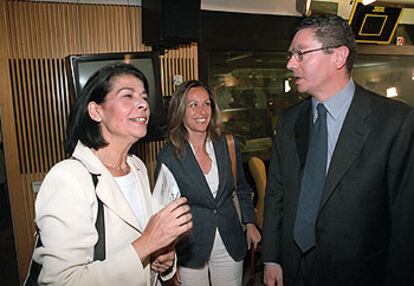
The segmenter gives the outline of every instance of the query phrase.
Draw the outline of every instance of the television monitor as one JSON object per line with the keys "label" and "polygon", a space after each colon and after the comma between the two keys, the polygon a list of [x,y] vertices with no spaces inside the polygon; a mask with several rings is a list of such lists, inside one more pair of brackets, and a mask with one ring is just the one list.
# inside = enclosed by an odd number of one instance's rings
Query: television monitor
{"label": "television monitor", "polygon": [[149,85],[149,94],[148,99],[151,113],[146,137],[138,142],[146,142],[159,140],[163,140],[166,120],[165,110],[163,104],[163,99],[161,90],[160,67],[159,54],[152,52],[132,52],[130,53],[113,53],[95,54],[71,55],[66,58],[68,73],[70,78],[69,82],[72,93],[75,97],[79,96],[82,89],[91,75],[100,68],[106,65],[120,63],[128,63],[135,66],[144,73]]}

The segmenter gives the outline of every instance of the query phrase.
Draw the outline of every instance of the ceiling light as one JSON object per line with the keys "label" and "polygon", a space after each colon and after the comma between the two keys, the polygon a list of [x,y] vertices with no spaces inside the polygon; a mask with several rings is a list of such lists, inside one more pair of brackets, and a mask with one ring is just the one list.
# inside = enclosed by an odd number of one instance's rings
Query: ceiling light
{"label": "ceiling light", "polygon": [[233,76],[230,74],[231,75],[226,75],[224,78],[224,86],[227,87],[233,87],[237,85],[238,83],[237,79]]}
{"label": "ceiling light", "polygon": [[364,5],[368,5],[375,2],[377,0],[363,0],[362,3]]}
{"label": "ceiling light", "polygon": [[287,93],[290,91],[291,91],[291,87],[288,79],[285,79],[284,84],[284,92]]}
{"label": "ceiling light", "polygon": [[389,98],[398,96],[398,93],[396,87],[391,87],[387,89],[386,92],[386,97],[388,97]]}

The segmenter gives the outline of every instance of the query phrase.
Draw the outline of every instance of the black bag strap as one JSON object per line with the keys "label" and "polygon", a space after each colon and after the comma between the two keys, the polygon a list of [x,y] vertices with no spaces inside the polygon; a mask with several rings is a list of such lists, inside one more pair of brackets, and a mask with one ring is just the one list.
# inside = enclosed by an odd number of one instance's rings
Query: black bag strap
{"label": "black bag strap", "polygon": [[[105,258],[105,231],[104,216],[103,203],[99,198],[97,195],[98,209],[97,214],[97,218],[95,224],[98,234],[98,240],[94,248],[94,261],[97,260],[103,261]],[[37,248],[43,246],[39,233],[37,226],[36,227],[36,232],[37,240],[35,248]],[[90,173],[94,184],[95,192],[98,181],[98,175]]]}
{"label": "black bag strap", "polygon": [[[38,284],[37,280],[41,270],[42,266],[43,265],[39,264],[33,260],[33,257],[30,262],[28,275],[27,276],[23,284],[23,286],[37,286]],[[36,234],[35,249],[42,246],[39,233],[37,227],[36,228]]]}
{"label": "black bag strap", "polygon": [[[98,260],[102,261],[104,260],[106,255],[105,250],[105,231],[104,214],[103,203],[96,194],[97,201],[98,204],[97,217],[95,224],[95,227],[97,231],[98,235],[98,240],[94,248],[94,261]],[[71,157],[71,159],[76,160],[85,166],[85,167],[91,175],[94,186],[95,192],[96,193],[96,188],[99,180],[98,179],[98,175],[90,172],[89,171],[86,166],[82,161],[75,157]]]}
{"label": "black bag strap", "polygon": [[[94,261],[98,260],[102,261],[104,260],[106,255],[105,250],[105,227],[104,216],[103,203],[99,198],[97,195],[98,209],[97,214],[97,218],[95,224],[95,228],[97,229],[98,235],[98,240],[94,248]],[[96,192],[96,188],[98,181],[98,176],[95,174],[91,174],[94,185]]]}

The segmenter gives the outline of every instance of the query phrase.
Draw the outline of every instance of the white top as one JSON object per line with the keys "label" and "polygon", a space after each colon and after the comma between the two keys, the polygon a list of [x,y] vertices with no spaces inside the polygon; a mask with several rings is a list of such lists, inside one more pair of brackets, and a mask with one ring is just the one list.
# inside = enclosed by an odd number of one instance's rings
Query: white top
{"label": "white top", "polygon": [[146,217],[143,208],[142,202],[139,193],[138,185],[134,174],[131,170],[127,175],[118,177],[114,177],[115,181],[119,186],[123,194],[129,205],[133,211],[141,228],[144,229],[146,225]]}
{"label": "white top", "polygon": [[[211,192],[212,192],[213,197],[215,198],[217,194],[219,182],[218,170],[216,158],[213,145],[211,140],[207,140],[206,145],[206,151],[208,155],[212,161],[212,165],[208,174],[203,173],[205,177]],[[191,143],[189,142],[190,145],[192,149],[193,153],[195,153],[194,149]]]}
{"label": "white top", "polygon": [[[162,164],[155,185],[153,193],[153,207],[155,211],[159,210],[175,199],[181,196],[180,190],[172,172],[170,171],[166,165]],[[203,173],[205,177],[211,192],[214,198],[216,197],[218,189],[219,183],[219,179],[217,163],[215,154],[213,144],[211,140],[207,140],[206,145],[206,150],[208,155],[212,161],[212,165],[207,175]],[[194,154],[194,149],[191,143],[189,143]]]}

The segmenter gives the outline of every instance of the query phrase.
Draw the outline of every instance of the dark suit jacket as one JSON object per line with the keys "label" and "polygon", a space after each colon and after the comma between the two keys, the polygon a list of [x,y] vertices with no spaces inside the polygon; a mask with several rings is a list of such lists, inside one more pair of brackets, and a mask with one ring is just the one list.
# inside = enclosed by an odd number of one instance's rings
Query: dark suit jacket
{"label": "dark suit jacket", "polygon": [[[414,280],[409,281],[408,277],[413,278],[414,269],[413,258],[414,233],[413,140],[413,113],[409,107],[403,104],[372,93],[357,85],[354,97],[346,117],[334,151],[328,172],[316,222],[316,247],[317,281],[319,286],[361,285],[365,286],[392,285],[414,285]],[[285,285],[292,286],[298,270],[301,254],[293,239],[293,229],[296,213],[301,179],[307,153],[311,113],[311,100],[309,98],[284,112],[279,122],[274,142],[266,192],[263,238],[263,260],[269,262],[277,262],[281,264],[284,272]]]}
{"label": "dark suit jacket", "polygon": [[[181,160],[176,157],[174,147],[168,143],[161,151],[157,159],[157,174],[162,164],[165,164],[175,177],[182,196],[186,197],[190,206],[193,219],[193,227],[190,235],[181,240],[177,247],[178,263],[183,266],[196,268],[204,265],[210,256],[217,227],[225,246],[230,255],[234,260],[239,261],[243,259],[246,253],[247,247],[246,239],[242,229],[232,200],[233,184],[233,178],[231,166],[231,162],[225,137],[223,136],[217,141],[213,141],[219,176],[219,186],[216,198],[214,198],[189,144],[186,144],[185,155]],[[236,143],[237,173],[237,190],[242,216],[243,223],[255,223],[255,213],[251,197],[251,190],[245,179],[238,145]]]}

